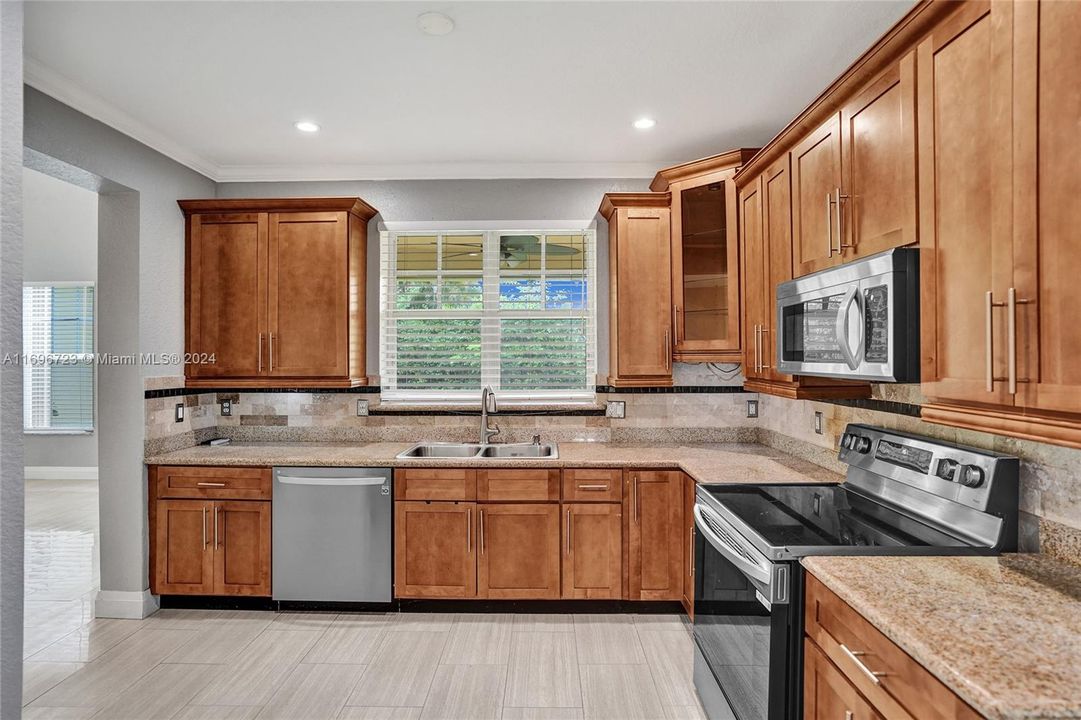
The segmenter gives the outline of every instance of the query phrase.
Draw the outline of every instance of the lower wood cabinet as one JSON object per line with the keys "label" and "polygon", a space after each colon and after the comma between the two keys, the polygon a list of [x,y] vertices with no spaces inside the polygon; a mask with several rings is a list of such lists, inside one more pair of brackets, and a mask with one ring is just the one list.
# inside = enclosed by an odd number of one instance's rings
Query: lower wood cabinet
{"label": "lower wood cabinet", "polygon": [[882,718],[845,677],[826,657],[811,640],[806,640],[804,646],[804,720],[878,720]]}
{"label": "lower wood cabinet", "polygon": [[569,599],[618,599],[622,597],[623,572],[622,507],[619,503],[566,503],[561,506],[563,518],[563,550],[562,597]]}
{"label": "lower wood cabinet", "polygon": [[471,502],[445,502],[399,501],[395,503],[395,553],[394,572],[395,596],[403,598],[476,598],[477,584],[477,567],[476,504]]}
{"label": "lower wood cabinet", "polygon": [[[213,595],[266,597],[271,595],[271,481],[269,468],[217,468],[149,467],[150,578],[151,592],[164,595]],[[235,499],[260,496],[266,500]]]}
{"label": "lower wood cabinet", "polygon": [[560,595],[560,525],[559,506],[554,504],[529,503],[525,504],[481,504],[477,506],[479,553],[477,563],[477,597],[493,599],[558,599]]}
{"label": "lower wood cabinet", "polygon": [[681,600],[683,595],[683,473],[679,471],[626,470],[624,476],[624,528],[628,559],[626,591],[625,598],[631,600]]}
{"label": "lower wood cabinet", "polygon": [[682,537],[684,546],[683,553],[682,586],[683,590],[681,601],[685,611],[693,619],[694,614],[693,610],[694,602],[695,524],[693,510],[697,486],[697,482],[688,475],[683,475],[683,496]]}

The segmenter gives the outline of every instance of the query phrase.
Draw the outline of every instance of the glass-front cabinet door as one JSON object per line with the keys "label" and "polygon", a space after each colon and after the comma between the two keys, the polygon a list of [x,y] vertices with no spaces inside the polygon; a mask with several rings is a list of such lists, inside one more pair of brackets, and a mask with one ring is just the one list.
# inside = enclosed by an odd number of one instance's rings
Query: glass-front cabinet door
{"label": "glass-front cabinet door", "polygon": [[738,355],[740,346],[739,331],[738,259],[736,237],[736,201],[734,184],[730,177],[683,188],[673,193],[673,269],[675,341],[674,353],[678,361],[723,360],[725,354]]}

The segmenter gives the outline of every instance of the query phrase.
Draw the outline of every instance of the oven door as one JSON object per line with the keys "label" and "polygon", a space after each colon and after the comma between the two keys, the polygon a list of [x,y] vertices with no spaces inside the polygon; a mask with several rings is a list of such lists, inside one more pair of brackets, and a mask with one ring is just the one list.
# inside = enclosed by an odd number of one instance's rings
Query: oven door
{"label": "oven door", "polygon": [[696,526],[694,628],[696,645],[694,677],[697,692],[710,720],[782,720],[799,717],[799,603],[794,603],[801,575],[793,563],[771,563],[737,534],[734,528],[709,507],[698,503],[694,508]]}

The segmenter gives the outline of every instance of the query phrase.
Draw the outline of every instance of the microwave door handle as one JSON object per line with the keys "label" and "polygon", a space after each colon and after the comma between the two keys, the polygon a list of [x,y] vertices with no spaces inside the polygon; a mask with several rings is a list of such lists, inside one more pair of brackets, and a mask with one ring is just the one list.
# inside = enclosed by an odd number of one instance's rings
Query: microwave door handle
{"label": "microwave door handle", "polygon": [[722,556],[750,578],[764,584],[768,587],[771,581],[771,574],[770,569],[751,562],[744,558],[741,553],[723,540],[711,529],[703,517],[704,510],[701,505],[695,504],[693,510],[696,526],[706,539]]}
{"label": "microwave door handle", "polygon": [[854,353],[848,343],[847,332],[848,321],[851,308],[855,302],[858,308],[859,285],[853,285],[846,292],[842,300],[837,316],[835,326],[835,339],[848,367],[852,370],[856,370],[860,366],[858,357],[862,352],[863,339],[862,320],[860,324],[860,341]]}

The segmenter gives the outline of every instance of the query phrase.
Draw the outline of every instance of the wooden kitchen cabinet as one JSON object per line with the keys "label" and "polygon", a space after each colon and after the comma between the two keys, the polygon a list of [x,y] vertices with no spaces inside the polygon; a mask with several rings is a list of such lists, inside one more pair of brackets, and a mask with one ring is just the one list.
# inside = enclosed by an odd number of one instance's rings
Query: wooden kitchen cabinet
{"label": "wooden kitchen cabinet", "polygon": [[191,387],[345,387],[366,384],[365,351],[366,228],[376,210],[357,198],[179,200],[187,221],[186,264],[186,381]]}
{"label": "wooden kitchen cabinet", "polygon": [[620,599],[623,595],[623,510],[621,504],[609,502],[591,503],[566,503],[561,506],[563,530],[562,597],[566,599]]}
{"label": "wooden kitchen cabinet", "polygon": [[477,504],[478,524],[477,597],[491,599],[559,599],[561,590],[560,551],[560,509],[558,504],[527,503],[523,504]]}
{"label": "wooden kitchen cabinet", "polygon": [[757,149],[739,149],[660,170],[650,185],[651,191],[671,193],[671,259],[673,319],[673,356],[677,362],[739,362],[741,350],[740,323],[739,261],[737,235],[737,196],[733,178],[741,166],[754,155]]}
{"label": "wooden kitchen cabinet", "polygon": [[[271,595],[271,507],[268,481],[264,500],[237,499],[263,490],[254,486],[270,478],[270,468],[188,468],[151,466],[148,472],[149,487],[150,575],[152,593],[166,595],[206,595],[267,597]],[[191,470],[192,483],[184,482],[185,470]]]}
{"label": "wooden kitchen cabinet", "polygon": [[830,267],[840,261],[835,218],[835,208],[842,184],[841,155],[841,132],[840,113],[828,118],[821,126],[809,134],[791,150],[791,198],[793,234],[793,272],[797,277]]}
{"label": "wooden kitchen cabinet", "polygon": [[472,598],[477,596],[477,504],[472,502],[446,502],[396,501],[395,506],[395,549],[394,574],[395,596],[401,598]]}
{"label": "wooden kitchen cabinet", "polygon": [[607,193],[599,210],[609,224],[610,360],[608,384],[616,387],[635,386],[672,386],[672,303],[670,201],[670,193]]}
{"label": "wooden kitchen cabinet", "polygon": [[694,615],[695,547],[696,530],[693,510],[696,496],[697,482],[688,475],[683,475],[683,513],[682,520],[684,532],[683,570],[682,574],[683,582],[683,590],[681,600],[685,612],[693,619]]}
{"label": "wooden kitchen cabinet", "polygon": [[626,598],[630,600],[681,600],[683,592],[683,474],[678,471],[628,470],[624,473],[624,530],[626,541],[628,565],[626,575]]}
{"label": "wooden kitchen cabinet", "polygon": [[762,338],[762,327],[769,327],[766,298],[770,288],[766,274],[768,267],[768,254],[762,238],[763,217],[762,208],[762,178],[759,178],[739,190],[740,228],[740,245],[742,249],[744,295],[743,299],[745,320],[744,325],[744,378],[749,381],[769,376],[769,363],[763,361]]}
{"label": "wooden kitchen cabinet", "polygon": [[806,640],[804,644],[804,720],[878,720],[882,718],[845,677],[822,653],[812,641]]}

